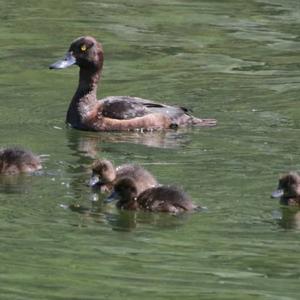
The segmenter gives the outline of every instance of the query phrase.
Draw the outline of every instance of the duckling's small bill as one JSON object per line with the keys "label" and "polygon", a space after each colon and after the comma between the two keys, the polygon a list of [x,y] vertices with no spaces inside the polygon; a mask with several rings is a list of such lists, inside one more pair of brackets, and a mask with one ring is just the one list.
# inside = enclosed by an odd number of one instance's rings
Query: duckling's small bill
{"label": "duckling's small bill", "polygon": [[101,181],[98,175],[92,175],[90,179],[89,178],[89,183],[87,184],[91,187],[94,187],[99,184],[100,186],[101,182]]}
{"label": "duckling's small bill", "polygon": [[278,190],[273,191],[271,195],[272,198],[279,198],[283,196],[284,194],[284,193],[283,189],[276,189]]}

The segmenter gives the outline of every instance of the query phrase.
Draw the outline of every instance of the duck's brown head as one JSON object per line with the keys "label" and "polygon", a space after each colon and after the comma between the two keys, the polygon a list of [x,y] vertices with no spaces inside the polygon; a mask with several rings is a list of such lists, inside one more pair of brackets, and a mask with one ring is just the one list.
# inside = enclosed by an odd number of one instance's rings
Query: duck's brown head
{"label": "duck's brown head", "polygon": [[279,179],[278,186],[277,190],[272,193],[272,197],[277,198],[281,197],[282,201],[283,202],[287,202],[284,204],[289,204],[289,199],[295,199],[300,197],[300,176],[298,173],[294,172],[290,172]]}
{"label": "duck's brown head", "polygon": [[92,175],[90,179],[89,184],[90,186],[101,185],[113,182],[115,180],[116,176],[116,172],[114,167],[112,163],[108,160],[103,159],[99,159],[94,162],[92,166]]}
{"label": "duck's brown head", "polygon": [[81,69],[97,70],[101,70],[103,65],[103,52],[102,45],[94,38],[90,36],[83,36],[85,37],[80,37],[74,40],[71,44],[65,58],[56,62],[48,67],[51,69],[61,69],[66,68],[74,64],[78,65]]}

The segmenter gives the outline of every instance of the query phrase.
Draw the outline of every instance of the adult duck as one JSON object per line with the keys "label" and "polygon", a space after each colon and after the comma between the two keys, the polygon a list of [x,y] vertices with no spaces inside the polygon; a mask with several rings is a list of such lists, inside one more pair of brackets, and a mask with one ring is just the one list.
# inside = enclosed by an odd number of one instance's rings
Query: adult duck
{"label": "adult duck", "polygon": [[111,131],[134,130],[136,129],[149,131],[190,126],[212,126],[216,125],[216,119],[201,119],[191,116],[186,108],[166,105],[135,97],[123,96],[112,96],[97,100],[96,94],[98,83],[100,79],[103,65],[104,57],[102,45],[94,38],[90,36],[86,36],[78,38],[72,42],[64,59],[58,61],[50,66],[50,69],[63,69],[75,64],[80,67],[79,78],[79,84],[74,96],[70,103],[66,118],[66,122],[75,128],[83,130],[96,131]]}

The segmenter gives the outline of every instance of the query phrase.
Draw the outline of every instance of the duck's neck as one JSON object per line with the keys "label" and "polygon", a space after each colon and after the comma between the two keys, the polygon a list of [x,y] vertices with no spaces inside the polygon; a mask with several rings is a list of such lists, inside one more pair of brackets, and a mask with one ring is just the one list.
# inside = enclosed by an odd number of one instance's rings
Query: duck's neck
{"label": "duck's neck", "polygon": [[100,79],[101,69],[96,68],[92,70],[88,69],[80,68],[79,77],[79,82],[78,87],[73,97],[68,110],[66,118],[66,122],[72,126],[76,128],[82,128],[85,121],[88,119],[95,109],[97,101],[97,86]]}

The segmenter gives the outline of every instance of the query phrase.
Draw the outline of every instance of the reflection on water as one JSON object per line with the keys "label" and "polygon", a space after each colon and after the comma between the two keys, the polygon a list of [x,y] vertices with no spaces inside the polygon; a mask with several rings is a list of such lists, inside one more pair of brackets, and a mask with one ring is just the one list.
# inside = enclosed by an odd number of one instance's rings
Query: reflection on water
{"label": "reflection on water", "polygon": [[30,191],[30,182],[31,180],[30,175],[0,175],[0,193],[21,193],[19,194],[25,193]]}
{"label": "reflection on water", "polygon": [[167,213],[159,213],[139,212],[122,210],[118,210],[110,205],[106,204],[101,201],[91,202],[91,207],[83,206],[77,203],[64,206],[64,208],[69,209],[74,212],[81,214],[83,216],[85,223],[92,222],[102,222],[106,223],[111,226],[113,230],[122,231],[131,231],[141,226],[149,225],[154,226],[158,229],[175,229],[179,227],[184,225],[188,220],[191,215],[190,213],[183,213],[175,216]]}
{"label": "reflection on water", "polygon": [[111,143],[120,143],[122,148],[122,143],[141,144],[146,146],[158,148],[175,149],[186,146],[190,142],[187,133],[193,129],[170,130],[153,132],[101,132],[83,132],[70,129],[67,132],[67,136],[70,148],[77,154],[78,153],[91,158],[95,159],[101,151],[101,145]]}
{"label": "reflection on water", "polygon": [[299,208],[291,207],[282,207],[279,212],[280,216],[276,218],[277,222],[278,222],[279,226],[285,229],[293,229],[300,230],[300,213]]}
{"label": "reflection on water", "polygon": [[36,176],[43,176],[47,174],[44,170],[40,170],[29,174],[25,174],[7,175],[1,175],[0,173],[0,193],[27,193],[31,191],[31,187],[32,183],[35,179]]}

